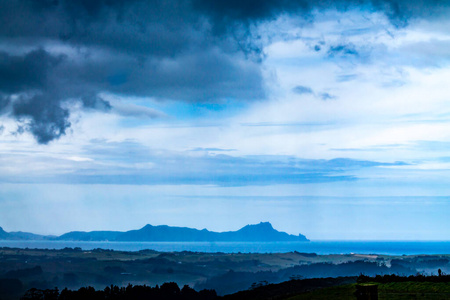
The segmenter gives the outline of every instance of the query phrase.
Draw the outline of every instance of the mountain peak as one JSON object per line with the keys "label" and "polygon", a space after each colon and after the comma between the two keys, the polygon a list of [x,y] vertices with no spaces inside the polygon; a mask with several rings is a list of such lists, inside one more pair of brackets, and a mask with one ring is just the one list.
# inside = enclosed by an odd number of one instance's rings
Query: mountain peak
{"label": "mountain peak", "polygon": [[287,234],[287,233],[279,231],[273,228],[272,224],[269,222],[261,222],[257,224],[247,225],[243,227],[235,233],[239,235],[239,238],[236,240],[243,241],[309,241],[302,235],[296,236]]}
{"label": "mountain peak", "polygon": [[273,227],[271,223],[269,222],[259,222],[261,223],[254,225],[256,226],[269,229],[273,229]]}
{"label": "mountain peak", "polygon": [[249,224],[242,228],[240,229],[245,229],[243,228],[250,229],[265,230],[265,231],[270,230],[275,230],[270,222],[261,222],[257,224]]}
{"label": "mountain peak", "polygon": [[8,236],[10,235],[8,233],[4,231],[2,227],[0,227],[0,238],[4,238]]}

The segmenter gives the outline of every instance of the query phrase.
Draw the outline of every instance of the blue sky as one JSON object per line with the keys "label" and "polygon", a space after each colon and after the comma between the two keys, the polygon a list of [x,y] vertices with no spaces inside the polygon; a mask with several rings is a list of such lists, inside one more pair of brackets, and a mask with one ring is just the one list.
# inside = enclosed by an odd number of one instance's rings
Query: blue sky
{"label": "blue sky", "polygon": [[449,205],[450,183],[450,106],[448,89],[450,82],[450,2],[421,1],[414,3],[403,1],[328,1],[328,5],[307,1],[246,1],[223,3],[196,0],[183,2],[167,1],[153,7],[139,1],[52,2],[29,2],[16,0],[1,2],[0,58],[0,225],[7,231],[26,231],[58,235],[67,231],[104,229],[125,230],[139,228],[148,223],[195,227],[221,231],[237,229],[247,224],[269,221],[278,229],[294,234],[301,233],[311,239],[448,240],[450,236]]}

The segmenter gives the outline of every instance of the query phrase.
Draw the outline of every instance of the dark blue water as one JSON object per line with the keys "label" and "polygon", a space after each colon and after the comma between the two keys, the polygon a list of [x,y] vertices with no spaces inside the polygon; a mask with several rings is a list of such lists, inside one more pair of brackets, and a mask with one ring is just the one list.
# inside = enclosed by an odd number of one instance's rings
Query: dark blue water
{"label": "dark blue water", "polygon": [[127,251],[137,251],[146,249],[150,249],[160,251],[186,251],[235,253],[239,252],[246,253],[265,253],[288,252],[294,251],[321,254],[348,254],[352,253],[365,254],[407,255],[418,254],[450,254],[450,241],[323,241],[301,242],[216,242],[212,243],[206,242],[83,242],[61,241],[4,241],[0,240],[0,247],[34,248],[45,249],[61,249],[67,247],[79,247],[85,250],[91,250],[97,248]]}

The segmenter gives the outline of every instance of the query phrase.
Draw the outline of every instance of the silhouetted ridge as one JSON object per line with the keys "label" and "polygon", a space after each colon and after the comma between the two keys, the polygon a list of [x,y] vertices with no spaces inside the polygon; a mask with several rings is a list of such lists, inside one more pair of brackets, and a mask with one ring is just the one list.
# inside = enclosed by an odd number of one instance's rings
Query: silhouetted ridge
{"label": "silhouetted ridge", "polygon": [[248,225],[237,231],[221,232],[213,232],[205,229],[201,230],[183,227],[173,227],[165,225],[153,226],[149,224],[138,230],[132,230],[124,233],[117,236],[117,241],[243,241],[241,242],[250,241],[308,241],[303,235],[296,236],[275,230],[269,222],[262,222],[255,225]]}
{"label": "silhouetted ridge", "polygon": [[66,288],[60,292],[57,288],[53,289],[39,289],[33,288],[29,289],[21,299],[24,300],[40,300],[45,299],[60,300],[75,299],[104,300],[152,299],[155,300],[213,300],[218,298],[215,290],[205,290],[197,291],[187,285],[181,288],[174,282],[166,282],[160,286],[152,287],[145,285],[141,286],[137,285],[134,286],[130,284],[125,287],[121,287],[113,285],[107,287],[103,290],[96,290],[92,287],[82,287],[77,290],[70,290]]}
{"label": "silhouetted ridge", "polygon": [[252,230],[264,230],[268,231],[271,230],[275,230],[271,224],[270,222],[260,222],[259,224],[255,224],[247,225],[240,229],[239,231]]}
{"label": "silhouetted ridge", "polygon": [[0,239],[3,239],[8,237],[9,235],[8,233],[4,231],[2,227],[0,227]]}
{"label": "silhouetted ridge", "polygon": [[208,241],[212,232],[205,230],[200,230],[184,227],[173,227],[165,225],[153,226],[149,224],[138,230],[132,230],[121,234],[117,237],[117,241]]}
{"label": "silhouetted ridge", "polygon": [[123,232],[111,231],[95,231],[87,232],[77,231],[73,231],[68,233],[64,234],[57,238],[59,240],[63,240],[84,241],[112,241],[116,240],[117,236]]}
{"label": "silhouetted ridge", "polygon": [[9,232],[9,233],[3,230],[4,229],[0,227],[0,239],[7,240],[40,240],[44,239],[44,236],[30,233],[22,232]]}
{"label": "silhouetted ridge", "polygon": [[22,232],[18,233],[7,233],[0,228],[0,239],[41,239],[81,241],[161,241],[184,242],[188,241],[195,242],[216,242],[220,241],[235,242],[260,242],[283,241],[308,241],[305,236],[300,234],[297,236],[275,230],[269,222],[260,222],[262,223],[251,225],[247,225],[237,231],[219,232],[215,232],[205,229],[201,230],[184,227],[175,227],[164,225],[155,226],[148,224],[140,229],[123,232],[117,231],[93,231],[89,232],[75,231],[64,234],[58,237],[42,236]]}

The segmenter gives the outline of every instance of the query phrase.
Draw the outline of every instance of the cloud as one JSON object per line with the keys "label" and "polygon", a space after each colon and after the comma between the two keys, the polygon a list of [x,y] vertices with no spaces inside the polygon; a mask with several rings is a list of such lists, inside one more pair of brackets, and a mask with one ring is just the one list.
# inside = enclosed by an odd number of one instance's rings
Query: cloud
{"label": "cloud", "polygon": [[81,99],[82,104],[85,108],[89,108],[103,111],[107,111],[111,110],[112,107],[110,102],[105,100],[98,96],[94,95],[86,95],[88,96],[83,96]]}
{"label": "cloud", "polygon": [[71,157],[67,157],[67,159],[72,161],[79,162],[86,162],[93,161],[92,159],[84,157],[72,156]]}
{"label": "cloud", "polygon": [[[87,92],[82,88],[78,91],[66,89],[67,87],[58,84],[60,78],[56,69],[62,66],[67,59],[64,55],[54,55],[42,49],[35,49],[23,55],[11,55],[4,52],[0,52],[0,91],[6,94],[1,97],[0,106],[0,112],[6,113],[11,117],[16,119],[19,123],[18,134],[28,129],[36,138],[38,143],[45,144],[65,134],[70,125],[69,118],[70,110],[62,104],[74,97]],[[84,96],[80,99],[84,107],[99,109],[108,109],[108,103],[96,97]]]}
{"label": "cloud", "polygon": [[313,94],[313,90],[309,87],[298,85],[300,86],[297,86],[293,88],[293,92],[295,92],[297,94]]}
{"label": "cloud", "polygon": [[337,78],[336,78],[338,82],[346,82],[351,81],[357,79],[358,75],[356,74],[345,74],[337,76]]}
{"label": "cloud", "polygon": [[5,93],[17,93],[26,90],[45,88],[48,84],[48,77],[50,72],[65,58],[62,56],[53,56],[42,49],[38,49],[21,56],[15,55],[11,55],[5,52],[0,52],[0,90]]}
{"label": "cloud", "polygon": [[342,45],[331,46],[328,51],[328,56],[331,57],[342,56],[351,56],[358,57],[359,55],[358,51],[355,49],[354,45],[348,44],[349,45],[340,44]]}
{"label": "cloud", "polygon": [[45,144],[58,137],[65,134],[67,129],[71,125],[68,120],[69,114],[69,110],[61,106],[58,99],[47,95],[37,95],[29,98],[23,97],[13,103],[12,115],[21,122],[25,124],[20,128],[28,130],[36,137],[38,143]]}
{"label": "cloud", "polygon": [[0,95],[0,115],[2,112],[3,114],[5,110],[6,110],[10,103],[10,101],[9,97],[4,95]]}
{"label": "cloud", "polygon": [[73,155],[65,152],[55,155],[47,155],[43,153],[30,164],[22,155],[14,152],[3,153],[0,162],[8,160],[15,163],[12,171],[7,164],[0,164],[0,181],[7,182],[93,184],[125,184],[138,185],[142,184],[155,185],[161,184],[180,185],[190,184],[199,185],[236,186],[259,186],[275,184],[297,184],[352,181],[359,180],[358,171],[363,170],[372,170],[379,167],[398,166],[407,165],[402,162],[387,163],[383,162],[342,158],[328,160],[322,159],[301,159],[293,156],[271,155],[249,155],[239,157],[227,154],[235,152],[230,149],[203,148],[192,151],[183,151],[155,150],[134,141],[115,142],[99,141],[93,141],[83,148],[80,155]]}
{"label": "cloud", "polygon": [[311,88],[303,86],[297,86],[292,89],[292,91],[295,93],[301,95],[306,94],[313,95],[320,98],[320,99],[325,101],[327,100],[336,99],[336,96],[330,94],[326,92],[321,93],[317,94]]}
{"label": "cloud", "polygon": [[117,102],[113,104],[112,108],[112,112],[122,116],[129,117],[133,117],[143,119],[149,118],[150,119],[158,118],[167,116],[165,114],[154,109],[142,106],[131,104],[125,104]]}
{"label": "cloud", "polygon": [[243,101],[264,98],[264,93],[261,68],[253,61],[247,59],[234,40],[212,37],[204,18],[199,14],[194,12],[188,1],[157,1],[153,3],[138,1],[18,1],[0,2],[0,18],[3,24],[0,30],[0,49],[8,49],[0,53],[0,109],[4,114],[9,107],[8,115],[18,121],[20,128],[30,131],[39,143],[45,144],[65,134],[70,125],[70,102],[80,102],[83,109],[110,111],[126,116],[155,117],[162,114],[150,109],[120,106],[113,108],[109,102],[97,96],[104,91],[125,96],[141,96],[192,102],[215,102],[224,99],[236,99]]}
{"label": "cloud", "polygon": [[448,150],[450,146],[450,142],[448,141],[427,141],[421,140],[423,141],[416,141],[413,145],[414,147],[422,150],[428,152],[440,152],[447,153]]}
{"label": "cloud", "polygon": [[321,99],[325,101],[328,100],[336,99],[336,96],[330,94],[325,92],[326,93],[321,93],[320,95]]}
{"label": "cloud", "polygon": [[189,151],[200,152],[210,152],[208,151],[215,152],[229,152],[236,151],[236,149],[231,149],[213,148],[206,148],[198,147],[191,150]]}
{"label": "cloud", "polygon": [[387,15],[393,22],[399,26],[406,24],[410,18],[431,18],[440,17],[448,8],[449,1],[422,0],[413,2],[406,0],[327,0],[323,1],[307,0],[264,0],[260,1],[252,0],[246,0],[240,1],[234,0],[225,2],[221,1],[193,0],[194,6],[208,15],[218,29],[226,30],[228,22],[248,23],[258,21],[273,19],[282,14],[299,14],[306,15],[315,9],[321,10],[330,9],[335,9],[343,11],[356,7],[375,11],[379,11]]}
{"label": "cloud", "polygon": [[[111,0],[73,1],[65,0],[51,1],[10,0],[0,2],[0,50],[0,111],[17,120],[19,127],[31,132],[39,143],[45,144],[65,134],[70,125],[70,102],[81,102],[83,108],[108,112],[112,109],[108,102],[98,97],[103,91],[124,96],[141,96],[190,102],[215,102],[225,100],[248,101],[266,98],[266,86],[262,68],[264,39],[255,29],[264,22],[271,21],[283,15],[296,16],[306,19],[311,18],[312,10],[347,10],[354,7],[381,11],[400,24],[411,18],[432,18],[440,16],[447,10],[447,1],[421,1],[412,3],[403,0],[339,1],[288,0],[278,1],[272,0],[216,1],[194,0],[190,1],[172,0],[139,1]],[[333,56],[358,56],[359,51],[346,45],[337,45],[329,48],[328,55]],[[144,114],[150,116],[152,112],[148,111]]]}

